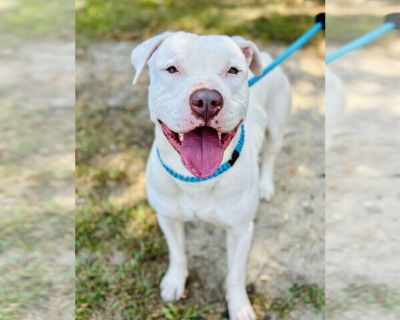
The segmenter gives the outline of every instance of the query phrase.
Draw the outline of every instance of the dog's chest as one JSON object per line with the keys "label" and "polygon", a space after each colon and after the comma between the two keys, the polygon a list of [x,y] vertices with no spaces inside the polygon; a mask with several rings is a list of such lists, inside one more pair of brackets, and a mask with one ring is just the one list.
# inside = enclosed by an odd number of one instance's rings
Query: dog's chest
{"label": "dog's chest", "polygon": [[221,209],[216,201],[215,196],[212,191],[198,191],[196,192],[185,192],[180,195],[180,203],[183,215],[185,220],[200,220],[205,221],[210,223],[219,224],[222,222],[218,219],[217,212]]}

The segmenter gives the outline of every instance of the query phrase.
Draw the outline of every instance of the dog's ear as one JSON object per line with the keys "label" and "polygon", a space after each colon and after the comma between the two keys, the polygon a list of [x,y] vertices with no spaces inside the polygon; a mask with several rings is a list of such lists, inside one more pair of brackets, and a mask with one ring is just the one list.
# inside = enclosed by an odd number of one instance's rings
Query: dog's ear
{"label": "dog's ear", "polygon": [[165,32],[155,36],[143,42],[133,49],[131,56],[131,62],[135,69],[135,76],[133,82],[135,84],[141,73],[146,64],[152,55],[166,38],[172,34],[172,32]]}
{"label": "dog's ear", "polygon": [[251,41],[247,40],[240,36],[234,36],[230,38],[232,38],[240,48],[245,57],[251,71],[256,75],[260,75],[262,72],[262,63],[260,53],[256,45]]}

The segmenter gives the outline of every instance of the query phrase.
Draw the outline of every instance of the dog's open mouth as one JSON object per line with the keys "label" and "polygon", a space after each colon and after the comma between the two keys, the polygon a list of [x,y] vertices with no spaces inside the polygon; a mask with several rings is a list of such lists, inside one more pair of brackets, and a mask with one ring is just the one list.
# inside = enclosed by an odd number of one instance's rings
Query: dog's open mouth
{"label": "dog's open mouth", "polygon": [[236,133],[240,123],[231,131],[226,133],[222,133],[211,127],[206,126],[198,127],[186,133],[177,133],[168,128],[163,122],[159,121],[162,129],[169,142],[180,155],[183,163],[188,170],[195,176],[202,178],[212,175],[217,170],[223,159],[224,152]]}

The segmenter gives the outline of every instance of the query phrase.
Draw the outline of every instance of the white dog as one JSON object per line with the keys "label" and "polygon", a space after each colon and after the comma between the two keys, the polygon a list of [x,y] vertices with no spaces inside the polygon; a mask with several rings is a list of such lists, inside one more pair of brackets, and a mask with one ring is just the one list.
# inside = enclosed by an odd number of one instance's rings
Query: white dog
{"label": "white dog", "polygon": [[[246,291],[246,266],[253,233],[253,220],[261,198],[270,200],[274,193],[273,173],[275,157],[281,146],[284,126],[290,109],[290,87],[286,77],[278,67],[249,89],[247,81],[251,74],[259,74],[272,60],[266,53],[260,54],[255,44],[242,38],[215,35],[203,36],[181,32],[167,32],[147,40],[134,49],[131,56],[131,61],[136,70],[135,82],[147,62],[150,69],[149,106],[151,118],[155,125],[155,138],[146,169],[148,200],[157,213],[158,221],[167,241],[169,249],[169,267],[160,285],[162,298],[166,301],[181,299],[188,273],[184,239],[184,222],[199,219],[225,228],[227,232],[227,251],[228,273],[226,280],[226,294],[230,319],[256,319]],[[220,165],[230,160],[233,165],[221,174],[206,181],[196,182],[182,181],[170,172],[184,176],[204,178],[213,174]],[[258,167],[258,158],[261,152],[267,129],[269,134],[261,156],[261,173]],[[239,145],[242,133],[245,133],[243,149],[239,152],[233,150]]]}

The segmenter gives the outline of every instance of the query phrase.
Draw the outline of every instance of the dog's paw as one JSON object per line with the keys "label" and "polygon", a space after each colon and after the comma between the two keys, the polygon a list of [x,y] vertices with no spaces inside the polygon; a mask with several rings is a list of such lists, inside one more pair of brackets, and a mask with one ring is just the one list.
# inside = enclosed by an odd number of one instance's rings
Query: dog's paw
{"label": "dog's paw", "polygon": [[185,288],[185,284],[187,276],[187,272],[185,271],[172,268],[169,268],[167,272],[164,276],[161,282],[160,286],[161,294],[161,298],[165,301],[175,301],[180,299],[183,295]]}
{"label": "dog's paw", "polygon": [[248,299],[246,297],[246,301],[239,306],[240,307],[234,306],[229,306],[229,319],[234,320],[256,320],[256,315]]}
{"label": "dog's paw", "polygon": [[230,316],[230,319],[235,320],[256,320],[256,316],[254,311],[250,303],[244,305],[232,316]]}
{"label": "dog's paw", "polygon": [[259,190],[260,194],[260,199],[268,202],[271,201],[275,193],[275,189],[273,181],[270,180],[272,179],[262,179],[260,182]]}
{"label": "dog's paw", "polygon": [[238,299],[234,299],[229,302],[228,301],[229,311],[229,319],[234,320],[255,320],[256,316],[252,306],[251,305],[247,297],[247,295],[246,295],[242,298]]}

